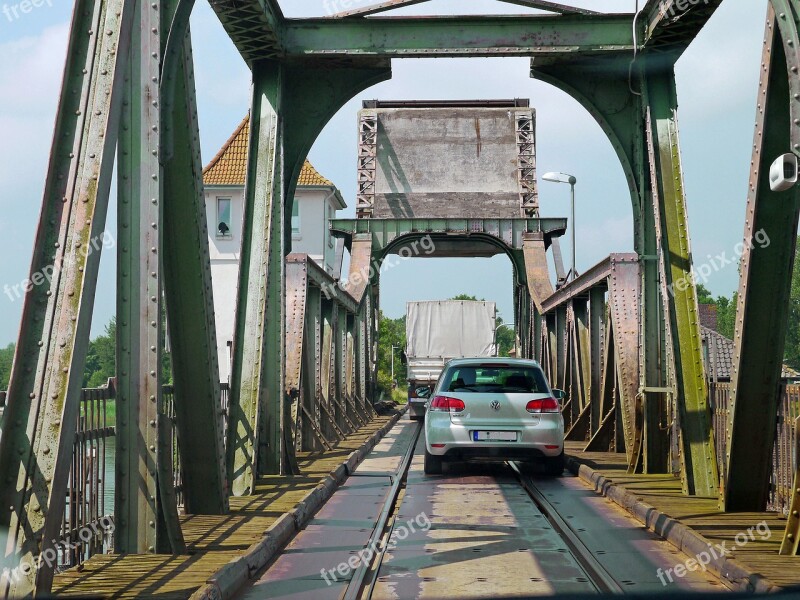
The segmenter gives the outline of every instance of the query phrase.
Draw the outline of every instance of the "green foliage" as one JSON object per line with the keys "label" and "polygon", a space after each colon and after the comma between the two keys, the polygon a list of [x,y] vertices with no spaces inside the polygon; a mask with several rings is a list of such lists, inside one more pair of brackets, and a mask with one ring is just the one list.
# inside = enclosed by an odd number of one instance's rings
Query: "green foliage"
{"label": "green foliage", "polygon": [[788,323],[786,334],[785,359],[788,365],[795,369],[800,369],[800,236],[796,249],[791,284]]}
{"label": "green foliage", "polygon": [[[93,388],[100,387],[106,384],[108,380],[116,375],[116,321],[113,317],[105,329],[105,333],[90,341],[88,349],[83,381],[83,387]],[[170,355],[162,351],[162,374],[164,384],[172,383],[172,372]]]}
{"label": "green foliage", "polygon": [[730,300],[723,296],[718,297],[716,301],[717,311],[717,321],[719,333],[730,339],[734,337],[736,310],[738,299],[738,292],[735,292]]}
{"label": "green foliage", "polygon": [[113,317],[105,329],[105,333],[90,341],[87,354],[86,365],[84,371],[83,387],[95,388],[105,385],[109,378],[114,377],[116,372],[116,321]]}
{"label": "green foliage", "polygon": [[[509,351],[515,348],[516,342],[516,332],[514,326],[508,326],[504,327],[499,327],[496,331],[496,341],[498,345],[498,356],[509,356]],[[498,313],[496,320],[496,326],[500,326],[504,322],[501,316]]]}
{"label": "green foliage", "polygon": [[696,291],[698,299],[698,303],[704,305],[709,305],[716,304],[716,302],[713,298],[710,291],[702,284],[696,284]]}
{"label": "green foliage", "polygon": [[0,390],[7,390],[10,377],[15,345],[11,343],[6,348],[0,349]]}
{"label": "green foliage", "polygon": [[401,363],[400,356],[401,350],[404,351],[406,346],[405,316],[397,319],[388,318],[381,311],[379,319],[378,355],[377,359],[378,375],[378,387],[388,396],[392,395],[393,390],[391,373],[392,361],[392,354],[394,354],[394,378],[398,385],[398,389],[405,389],[407,373],[405,365]]}

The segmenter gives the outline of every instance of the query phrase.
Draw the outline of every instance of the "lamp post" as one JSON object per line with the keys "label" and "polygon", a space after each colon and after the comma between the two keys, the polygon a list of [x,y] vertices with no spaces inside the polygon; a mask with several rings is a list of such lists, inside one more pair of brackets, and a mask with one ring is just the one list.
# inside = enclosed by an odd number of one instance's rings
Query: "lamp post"
{"label": "lamp post", "polygon": [[394,373],[394,353],[396,348],[400,348],[400,346],[391,345],[391,378],[392,386],[394,386],[394,380],[395,382]]}
{"label": "lamp post", "polygon": [[493,344],[494,346],[495,356],[499,356],[499,349],[497,341],[497,332],[500,328],[505,327],[511,327],[515,325],[515,323],[502,323],[494,328],[494,339]]}
{"label": "lamp post", "polygon": [[569,183],[571,190],[571,243],[572,249],[571,280],[575,279],[577,275],[576,268],[576,235],[575,212],[575,185],[577,181],[575,176],[559,172],[549,172],[543,175],[542,179],[546,181],[560,183]]}

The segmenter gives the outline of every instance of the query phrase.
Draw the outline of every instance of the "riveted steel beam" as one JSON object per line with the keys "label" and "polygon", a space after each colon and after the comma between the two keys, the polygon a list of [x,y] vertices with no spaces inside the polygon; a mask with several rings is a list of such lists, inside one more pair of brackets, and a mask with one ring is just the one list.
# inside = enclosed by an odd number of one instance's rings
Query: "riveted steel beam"
{"label": "riveted steel beam", "polygon": [[723,0],[649,0],[643,9],[639,18],[644,27],[645,33],[642,42],[644,49],[651,53],[668,53],[672,54],[671,60],[675,60],[688,47],[721,4]]}
{"label": "riveted steel beam", "polygon": [[[183,40],[176,71],[166,77],[175,77],[173,98],[162,102],[162,135],[171,139],[170,159],[164,163],[164,289],[170,334],[177,436],[181,456],[185,509],[188,514],[225,514],[229,507],[221,398],[207,225],[203,188],[191,41],[187,34]],[[198,365],[208,366],[198,370]]]}
{"label": "riveted steel beam", "polygon": [[[8,546],[2,551],[11,555],[10,561],[31,564],[42,551],[53,551],[51,540],[58,537],[63,516],[98,269],[102,247],[114,241],[104,230],[122,98],[122,80],[127,64],[134,15],[132,3],[122,0],[103,2],[80,0],[75,7],[69,38],[67,58],[29,280],[26,284],[21,325],[5,407],[3,433],[0,437],[0,528],[8,528]],[[0,596],[22,597],[49,594],[54,569],[47,562],[23,573],[23,578],[0,580]]]}
{"label": "riveted steel beam", "polygon": [[662,295],[664,306],[666,339],[668,350],[666,359],[672,362],[673,376],[668,378],[668,385],[675,389],[683,444],[681,453],[684,488],[691,495],[716,497],[719,493],[719,480],[706,378],[704,371],[697,296],[693,278],[689,231],[678,135],[677,106],[674,75],[671,70],[647,76],[648,136],[656,230],[661,268]]}
{"label": "riveted steel beam", "polygon": [[[639,349],[639,337],[641,310],[640,301],[641,279],[640,266],[637,261],[626,260],[613,263],[608,282],[608,301],[609,319],[606,326],[612,329],[614,375],[619,401],[618,417],[623,425],[629,472],[633,472],[640,460],[644,434],[642,420],[643,411],[639,389],[640,374]],[[611,356],[612,350],[609,346],[605,351]],[[607,379],[602,386],[610,385]]]}
{"label": "riveted steel beam", "polygon": [[164,343],[162,250],[164,181],[159,156],[162,147],[160,97],[161,51],[164,43],[162,18],[170,12],[167,6],[156,3],[137,5],[130,64],[125,86],[126,97],[118,155],[119,183],[118,229],[119,233],[117,311],[117,438],[115,504],[116,523],[115,548],[119,553],[180,552],[184,550],[171,471],[173,458],[163,430],[162,389],[162,356]]}
{"label": "riveted steel beam", "polygon": [[248,65],[257,59],[268,58],[275,58],[283,54],[282,33],[284,18],[277,0],[209,0],[209,4],[216,14],[230,38]]}
{"label": "riveted steel beam", "polygon": [[553,17],[548,15],[482,16],[346,19],[319,19],[287,20],[283,30],[284,51],[288,57],[343,57],[366,56],[374,58],[390,58],[520,56],[567,54],[586,54],[633,51],[632,15],[617,14],[588,17],[582,15]]}
{"label": "riveted steel beam", "polygon": [[729,420],[728,469],[725,491],[725,509],[732,511],[759,511],[765,509],[772,466],[772,449],[775,436],[779,389],[788,317],[792,274],[800,209],[800,189],[797,185],[784,192],[771,192],[769,184],[769,168],[774,159],[785,152],[800,154],[800,83],[800,41],[798,21],[800,7],[796,1],[772,0],[768,10],[758,100],[751,172],[749,182],[735,334],[735,347]]}
{"label": "riveted steel beam", "polygon": [[282,66],[274,62],[264,61],[255,66],[253,72],[254,92],[251,115],[249,159],[245,193],[244,219],[237,312],[233,348],[233,364],[227,449],[229,478],[232,493],[238,496],[252,493],[259,472],[276,472],[280,470],[281,442],[280,429],[284,378],[283,349],[284,223],[282,142],[283,130],[279,112],[282,100],[283,85]]}
{"label": "riveted steel beam", "polygon": [[[400,247],[421,238],[429,236],[435,245],[437,241],[462,241],[466,244],[473,242],[485,242],[490,246],[481,251],[491,254],[508,253],[509,249],[520,250],[524,248],[524,238],[525,234],[540,233],[544,234],[545,249],[549,246],[551,240],[564,234],[566,230],[566,219],[469,219],[447,218],[415,218],[411,219],[334,219],[330,221],[330,229],[335,236],[344,238],[348,248],[352,247],[356,235],[364,235],[363,240],[371,236],[375,256],[381,257],[385,254],[398,251]],[[419,256],[437,256],[436,248],[430,252],[425,249]],[[470,255],[471,250],[467,249],[465,255]]]}
{"label": "riveted steel beam", "polygon": [[590,374],[589,387],[589,400],[591,407],[590,430],[592,435],[596,432],[604,415],[602,409],[602,374],[604,350],[603,344],[605,337],[604,317],[606,312],[605,303],[605,288],[592,288],[589,293],[588,307],[589,335],[589,353],[588,362]]}

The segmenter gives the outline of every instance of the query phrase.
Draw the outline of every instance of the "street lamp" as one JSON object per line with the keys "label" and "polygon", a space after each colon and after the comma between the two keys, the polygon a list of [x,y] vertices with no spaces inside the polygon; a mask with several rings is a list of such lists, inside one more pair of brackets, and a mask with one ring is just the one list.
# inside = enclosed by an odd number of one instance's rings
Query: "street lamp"
{"label": "street lamp", "polygon": [[576,266],[576,240],[575,209],[575,185],[577,181],[576,177],[565,173],[557,172],[549,172],[543,175],[542,179],[546,181],[560,183],[568,183],[571,188],[571,236],[572,252],[571,279],[573,280],[577,277]]}
{"label": "street lamp", "polygon": [[502,327],[511,327],[515,325],[515,323],[502,323],[494,328],[494,339],[493,344],[494,346],[495,356],[499,356],[499,349],[497,341],[497,331]]}
{"label": "street lamp", "polygon": [[394,353],[396,348],[400,348],[401,346],[397,345],[399,346],[392,345],[391,348],[391,384],[394,388],[394,380],[395,382],[394,373]]}

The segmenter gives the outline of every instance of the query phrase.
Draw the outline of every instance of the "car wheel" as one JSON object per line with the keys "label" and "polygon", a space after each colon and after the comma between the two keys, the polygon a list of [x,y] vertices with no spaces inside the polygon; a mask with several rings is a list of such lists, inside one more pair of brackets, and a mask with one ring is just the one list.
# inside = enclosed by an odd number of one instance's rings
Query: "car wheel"
{"label": "car wheel", "polygon": [[551,476],[562,476],[565,465],[564,454],[563,453],[555,457],[549,457],[545,458],[544,466],[545,474]]}
{"label": "car wheel", "polygon": [[430,475],[437,475],[442,474],[443,469],[442,466],[442,457],[430,454],[426,449],[425,453],[424,466],[424,470],[425,474]]}

